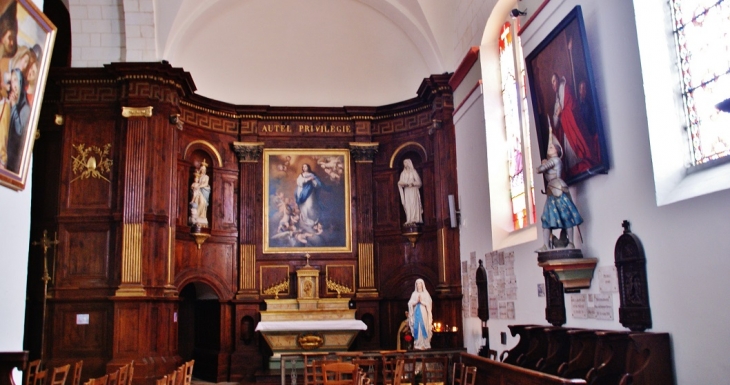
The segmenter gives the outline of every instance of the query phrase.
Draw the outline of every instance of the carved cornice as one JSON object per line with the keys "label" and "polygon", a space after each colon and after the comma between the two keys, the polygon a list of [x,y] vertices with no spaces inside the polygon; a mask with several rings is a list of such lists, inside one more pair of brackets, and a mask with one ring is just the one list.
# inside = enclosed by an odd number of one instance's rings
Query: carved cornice
{"label": "carved cornice", "polygon": [[357,163],[372,163],[374,160],[374,158],[378,151],[379,143],[375,142],[350,142],[350,153],[353,160]]}
{"label": "carved cornice", "polygon": [[264,142],[233,142],[233,148],[238,158],[240,163],[255,163],[259,161],[261,157],[264,145]]}

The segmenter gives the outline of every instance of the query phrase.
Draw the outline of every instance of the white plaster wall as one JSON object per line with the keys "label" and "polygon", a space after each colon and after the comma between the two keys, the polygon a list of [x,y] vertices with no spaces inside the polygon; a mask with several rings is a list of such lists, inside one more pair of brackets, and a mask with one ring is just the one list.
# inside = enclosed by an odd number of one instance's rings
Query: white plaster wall
{"label": "white plaster wall", "polygon": [[[725,348],[730,342],[730,335],[725,329],[730,320],[730,310],[725,304],[727,273],[730,269],[730,221],[730,191],[723,191],[660,207],[656,204],[641,72],[632,0],[552,0],[522,36],[527,56],[576,4],[582,6],[600,106],[603,117],[611,167],[608,174],[596,176],[581,183],[572,190],[585,221],[582,230],[584,241],[582,248],[586,256],[600,258],[599,266],[612,266],[615,241],[622,232],[621,220],[629,219],[633,231],[642,241],[646,252],[649,289],[654,331],[671,333],[678,384],[709,383],[725,383],[730,364],[724,357]],[[506,346],[499,345],[499,331],[508,332],[508,324],[546,323],[544,316],[545,300],[537,296],[536,285],[544,281],[534,251],[542,242],[541,235],[538,240],[506,249],[515,253],[515,268],[519,287],[515,320],[489,320],[491,347],[500,351],[511,348],[517,341],[510,336]],[[475,134],[469,126],[457,122],[457,169],[463,210],[490,204],[488,200],[466,191],[484,189],[476,164],[463,165],[463,153],[471,153],[475,163],[485,155],[473,153],[478,149],[465,143]],[[462,232],[461,250],[464,261],[472,250],[481,258],[491,245],[484,235],[492,233],[488,222],[470,222]],[[618,321],[619,298],[614,295],[614,321],[581,320],[571,317],[570,298],[566,296],[568,327],[626,330]],[[476,338],[465,329],[465,344],[471,350]],[[537,195],[538,218],[543,209],[544,196]],[[533,131],[533,159],[540,159]],[[598,289],[595,278],[592,287],[583,293],[597,293]],[[485,80],[484,99],[490,91]],[[487,105],[484,119],[491,119]]]}
{"label": "white plaster wall", "polygon": [[[28,254],[30,242],[30,216],[32,167],[32,163],[25,190],[19,192],[0,186],[0,244],[2,248],[0,255],[0,298],[3,308],[3,315],[0,319],[0,352],[23,351],[24,325],[25,321],[26,291],[28,264]],[[14,378],[17,384],[21,383],[19,374],[16,369]]]}

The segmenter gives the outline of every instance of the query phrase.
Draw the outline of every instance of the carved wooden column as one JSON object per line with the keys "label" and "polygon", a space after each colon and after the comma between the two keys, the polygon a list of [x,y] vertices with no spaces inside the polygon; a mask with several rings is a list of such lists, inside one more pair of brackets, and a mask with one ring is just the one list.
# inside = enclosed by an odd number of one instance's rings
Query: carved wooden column
{"label": "carved wooden column", "polygon": [[135,107],[123,107],[122,116],[127,118],[125,155],[124,153],[123,190],[122,237],[121,258],[121,283],[115,294],[119,297],[142,296],[146,294],[142,284],[142,265],[144,206],[145,166],[146,142],[145,137],[147,125],[147,118],[151,117],[153,106],[139,108]]}
{"label": "carved wooden column", "polygon": [[377,153],[379,144],[371,142],[350,142],[350,149],[351,156],[355,163],[356,189],[358,197],[356,210],[358,223],[356,227],[358,231],[358,285],[356,294],[357,298],[370,298],[379,296],[375,280],[375,268],[373,246],[373,161]]}
{"label": "carved wooden column", "polygon": [[263,151],[264,142],[234,142],[233,147],[240,164],[240,221],[240,239],[239,274],[238,291],[235,298],[242,299],[258,299],[258,293],[256,286],[256,250],[257,238],[255,230],[258,224],[256,211],[257,203],[257,183],[251,183],[259,180],[257,172],[260,168],[259,162]]}
{"label": "carved wooden column", "polygon": [[458,228],[454,229],[449,227],[450,221],[449,217],[448,194],[458,196],[455,163],[456,152],[454,127],[451,115],[453,111],[453,104],[447,78],[435,75],[429,79],[432,92],[436,94],[432,103],[432,125],[429,130],[429,135],[433,136],[434,156],[434,176],[435,182],[434,201],[437,220],[438,262],[438,284],[436,290],[441,293],[460,292],[459,275],[459,239]]}

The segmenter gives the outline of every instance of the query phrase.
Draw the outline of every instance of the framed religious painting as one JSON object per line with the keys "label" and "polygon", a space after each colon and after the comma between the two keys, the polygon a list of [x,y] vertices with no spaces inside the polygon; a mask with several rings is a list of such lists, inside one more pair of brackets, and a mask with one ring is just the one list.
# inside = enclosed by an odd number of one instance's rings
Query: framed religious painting
{"label": "framed religious painting", "polygon": [[0,89],[0,184],[16,190],[24,190],[26,183],[34,142],[36,137],[38,120],[56,32],[56,28],[30,0],[0,0],[0,69],[2,85]]}
{"label": "framed religious painting", "polygon": [[600,110],[596,95],[595,84],[580,5],[576,6],[557,26],[526,58],[527,77],[529,81],[541,159],[547,159],[547,148],[551,135],[558,156],[562,159],[562,177],[568,185],[573,184],[597,174],[604,174],[608,172],[609,164]]}
{"label": "framed religious painting", "polygon": [[265,149],[263,153],[264,163],[264,190],[263,235],[264,253],[304,253],[351,252],[352,248],[351,244],[350,163],[349,150],[339,149]]}

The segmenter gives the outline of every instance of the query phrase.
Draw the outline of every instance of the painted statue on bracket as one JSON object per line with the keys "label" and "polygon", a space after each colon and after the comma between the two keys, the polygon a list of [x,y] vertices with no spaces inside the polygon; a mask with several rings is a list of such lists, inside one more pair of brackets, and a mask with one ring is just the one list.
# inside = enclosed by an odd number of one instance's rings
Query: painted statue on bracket
{"label": "painted statue on bracket", "polygon": [[415,283],[415,288],[408,303],[408,321],[411,331],[413,339],[413,347],[417,350],[425,350],[431,348],[431,340],[433,333],[433,326],[432,311],[433,301],[425,286],[424,280],[419,278]]}
{"label": "painted statue on bracket", "polygon": [[398,186],[402,203],[406,216],[406,221],[404,225],[411,225],[423,222],[422,217],[423,212],[420,194],[420,189],[422,182],[410,159],[404,159],[404,168],[400,175]]}
{"label": "painted statue on bracket", "polygon": [[194,174],[194,180],[191,186],[192,198],[190,204],[190,215],[189,222],[191,226],[208,227],[207,212],[207,208],[209,204],[210,194],[211,188],[209,184],[209,176],[206,174],[207,164],[205,160],[203,160],[202,164]]}
{"label": "painted statue on bracket", "polygon": [[[563,163],[562,162],[563,150],[558,141],[554,137],[550,127],[547,151],[547,159],[542,160],[541,165],[537,167],[537,173],[543,173],[546,183],[546,192],[547,198],[541,218],[544,243],[542,247],[535,251],[539,253],[558,248],[574,249],[574,228],[584,222],[574,203],[567,185],[562,178]],[[551,232],[555,229],[561,229],[560,238],[555,237]]]}

